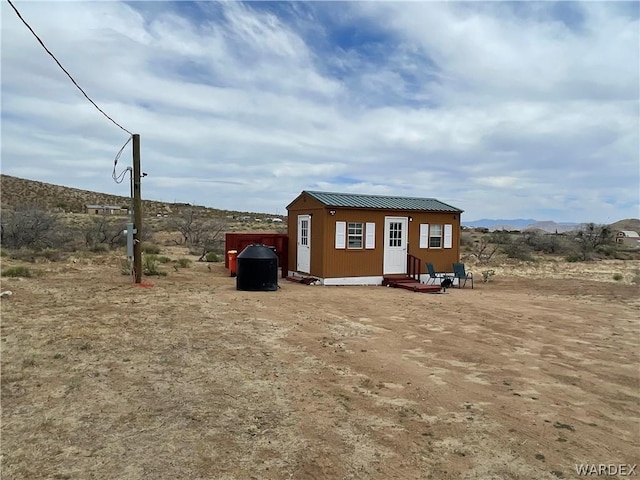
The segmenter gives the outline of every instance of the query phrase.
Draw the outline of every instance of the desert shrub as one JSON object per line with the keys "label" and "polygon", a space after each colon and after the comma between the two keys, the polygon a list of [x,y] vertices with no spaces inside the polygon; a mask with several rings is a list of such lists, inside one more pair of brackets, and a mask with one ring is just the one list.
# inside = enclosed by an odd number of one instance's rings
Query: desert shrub
{"label": "desert shrub", "polygon": [[182,268],[189,268],[192,262],[190,259],[186,258],[181,258],[177,260],[178,265]]}
{"label": "desert shrub", "polygon": [[537,232],[525,232],[523,235],[523,240],[533,251],[551,254],[556,254],[566,250],[565,242],[560,236],[553,234],[541,234]]}
{"label": "desert shrub", "polygon": [[161,250],[160,247],[152,243],[148,242],[142,242],[141,249],[143,253],[156,255],[160,253]]}
{"label": "desert shrub", "polygon": [[142,262],[143,270],[143,274],[150,276],[166,276],[166,272],[159,270],[158,265],[157,257],[154,255],[145,255]]}
{"label": "desert shrub", "polygon": [[89,249],[91,252],[96,253],[105,253],[109,251],[109,246],[103,243],[99,243],[92,245]]}
{"label": "desert shrub", "polygon": [[495,271],[492,269],[484,271],[481,272],[481,273],[483,277],[483,282],[485,283],[489,282],[494,275],[495,275]]}
{"label": "desert shrub", "polygon": [[16,277],[29,278],[33,276],[33,272],[29,268],[25,266],[17,266],[13,267],[10,267],[2,271],[2,277]]}
{"label": "desert shrub", "polygon": [[19,249],[9,251],[9,257],[15,260],[26,261],[32,263],[36,263],[36,253],[33,249],[25,248],[24,247]]}
{"label": "desert shrub", "polygon": [[64,259],[65,257],[59,250],[50,248],[46,248],[39,252],[38,252],[37,256],[53,262],[59,261]]}
{"label": "desert shrub", "polygon": [[565,257],[565,259],[566,261],[571,263],[578,262],[582,260],[582,258],[580,255],[573,253],[575,254],[570,254]]}
{"label": "desert shrub", "polygon": [[472,236],[470,232],[462,232],[460,236],[460,245],[463,246],[468,246],[472,244]]}
{"label": "desert shrub", "polygon": [[623,279],[623,275],[619,273],[615,273],[613,276],[613,280],[617,281],[621,281]]}
{"label": "desert shrub", "polygon": [[182,211],[180,216],[171,218],[168,224],[169,228],[176,230],[182,235],[182,243],[190,247],[198,247],[201,249],[212,250],[211,245],[221,238],[223,233],[227,227],[227,222],[220,219],[210,219],[203,216],[202,213],[192,208],[187,208]]}
{"label": "desert shrub", "polygon": [[578,255],[582,261],[590,260],[598,249],[602,250],[602,247],[613,244],[613,233],[609,226],[597,225],[593,223],[589,223],[580,230],[577,233],[574,239]]}
{"label": "desert shrub", "polygon": [[495,231],[489,235],[489,241],[494,244],[505,245],[511,243],[512,239],[511,234],[507,231]]}
{"label": "desert shrub", "polygon": [[165,256],[157,256],[156,259],[160,264],[166,264],[172,261],[171,260],[169,257]]}
{"label": "desert shrub", "polygon": [[132,273],[132,266],[130,260],[126,259],[121,259],[120,264],[121,274],[124,275],[131,275]]}
{"label": "desert shrub", "polygon": [[57,216],[38,208],[30,207],[26,207],[13,210],[3,210],[0,221],[0,241],[5,248],[16,249],[24,248],[39,249],[58,246],[59,242],[59,219]]}
{"label": "desert shrub", "polygon": [[508,258],[515,259],[523,261],[532,261],[531,248],[522,238],[515,239],[517,240],[512,240],[508,243],[501,246],[502,251]]}
{"label": "desert shrub", "polygon": [[216,253],[212,252],[208,252],[205,257],[207,262],[218,262],[220,261],[219,257]]}
{"label": "desert shrub", "polygon": [[617,258],[618,249],[615,243],[610,244],[597,246],[595,250],[597,254],[605,257],[612,258]]}
{"label": "desert shrub", "polygon": [[479,263],[483,264],[489,262],[498,250],[499,246],[491,243],[491,239],[488,235],[484,235],[478,240],[474,241],[470,249],[472,255],[476,257]]}
{"label": "desert shrub", "polygon": [[[115,218],[110,215],[105,214],[98,216],[92,216],[88,225],[81,227],[84,238],[85,246],[91,251],[100,252],[104,252],[114,247],[126,245],[126,237],[124,233],[126,226],[125,221],[121,218]],[[98,245],[104,245],[106,249],[103,247]]]}
{"label": "desert shrub", "polygon": [[621,249],[616,249],[616,250],[613,255],[613,258],[619,260],[632,260],[633,256],[629,253],[619,250]]}

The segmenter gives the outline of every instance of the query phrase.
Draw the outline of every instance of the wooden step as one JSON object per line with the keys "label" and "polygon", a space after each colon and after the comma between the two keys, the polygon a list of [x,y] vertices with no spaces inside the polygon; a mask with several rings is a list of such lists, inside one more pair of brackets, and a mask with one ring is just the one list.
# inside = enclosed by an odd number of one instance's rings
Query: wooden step
{"label": "wooden step", "polygon": [[438,285],[427,285],[405,275],[384,275],[382,285],[396,288],[400,288],[416,292],[427,293],[440,293],[443,289]]}
{"label": "wooden step", "polygon": [[421,293],[440,293],[442,289],[440,286],[434,285],[428,285],[417,282],[411,283],[407,283],[401,282],[403,283],[398,283],[395,287]]}
{"label": "wooden step", "polygon": [[415,282],[415,280],[411,278],[404,274],[393,274],[391,275],[384,275],[382,283],[383,286],[390,286],[394,284],[405,282]]}

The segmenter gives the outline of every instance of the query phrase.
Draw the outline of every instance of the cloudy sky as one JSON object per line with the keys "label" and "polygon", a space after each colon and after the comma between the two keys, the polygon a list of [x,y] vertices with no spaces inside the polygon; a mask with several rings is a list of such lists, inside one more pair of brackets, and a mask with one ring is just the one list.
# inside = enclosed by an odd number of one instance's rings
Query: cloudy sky
{"label": "cloudy sky", "polygon": [[[191,203],[225,209],[284,214],[286,205],[304,189],[438,198],[465,211],[463,221],[481,218],[534,218],[540,220],[610,222],[639,215],[640,159],[640,4],[619,2],[485,2],[255,2],[38,2],[13,0],[17,8],[90,97],[123,127],[142,136],[143,198]],[[110,178],[116,153],[129,136],[106,119],[77,90],[3,0],[1,8],[2,172],[19,177],[127,196],[128,182],[118,185]],[[128,146],[117,165],[118,173],[132,163]]]}

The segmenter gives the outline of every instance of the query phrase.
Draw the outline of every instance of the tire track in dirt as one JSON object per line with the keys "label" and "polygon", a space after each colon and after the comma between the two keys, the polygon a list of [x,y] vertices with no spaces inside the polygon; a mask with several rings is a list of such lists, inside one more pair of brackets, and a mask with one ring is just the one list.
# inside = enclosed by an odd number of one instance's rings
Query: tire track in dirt
{"label": "tire track in dirt", "polygon": [[2,384],[4,459],[3,476],[10,478],[92,477],[99,478],[386,478],[480,479],[573,477],[573,463],[636,463],[638,447],[638,311],[635,290],[579,280],[570,283],[504,279],[471,289],[452,289],[445,295],[425,295],[378,287],[315,287],[284,283],[278,292],[238,292],[223,270],[209,273],[203,264],[154,281],[154,288],[138,290],[105,263],[88,272],[54,268],[42,278],[11,284],[15,299],[2,304]]}
{"label": "tire track in dirt", "polygon": [[[463,316],[457,325],[448,328],[430,323],[407,322],[406,318],[395,315],[389,319],[405,334],[394,343],[386,339],[383,347],[376,352],[366,341],[354,342],[344,342],[347,349],[357,352],[359,348],[370,354],[376,353],[375,363],[384,364],[406,373],[411,371],[411,367],[385,355],[383,351],[404,352],[403,360],[410,361],[419,367],[431,370],[427,377],[436,377],[436,381],[424,386],[420,398],[421,402],[439,407],[440,411],[436,417],[450,415],[444,422],[447,426],[445,431],[450,435],[435,445],[439,458],[447,458],[446,452],[454,445],[461,446],[453,441],[447,442],[446,438],[465,439],[464,445],[470,445],[471,451],[477,451],[479,444],[485,445],[481,456],[493,458],[492,453],[498,448],[510,452],[505,458],[511,458],[508,462],[497,462],[495,474],[499,476],[509,472],[509,465],[517,465],[518,441],[522,445],[535,442],[539,449],[547,454],[536,453],[541,458],[554,460],[553,453],[557,451],[559,443],[566,443],[566,438],[557,435],[559,425],[565,425],[543,409],[561,406],[550,402],[540,404],[540,398],[548,387],[538,381],[533,382],[521,378],[523,370],[550,376],[548,384],[556,388],[567,379],[557,379],[540,368],[545,359],[540,356],[543,347],[541,343],[529,340],[539,336],[541,330],[546,330],[547,317],[534,314],[512,326],[508,323],[506,328],[495,329],[490,327],[492,322],[505,326],[505,316],[493,318],[485,312],[481,321],[486,331],[480,336],[477,317],[471,319],[472,324],[465,324]],[[496,422],[476,421],[471,433],[463,424],[454,402],[442,403],[442,398],[472,398],[481,400],[464,404],[466,409],[476,404],[493,408],[492,416],[500,415],[500,426],[511,423],[515,425],[505,431],[504,427],[496,429]],[[478,392],[470,383],[485,387],[496,374],[506,374],[503,388],[500,410],[508,410],[507,405],[521,403],[517,408],[518,416],[495,411],[493,404],[497,393]],[[542,471],[538,468],[520,466],[511,472],[515,479],[519,475],[555,478],[551,471],[569,473],[567,462],[555,453],[558,468],[563,469]],[[512,366],[505,369],[504,363],[494,357],[483,357],[482,352],[495,347],[503,348],[502,355],[516,359],[506,364]],[[610,458],[614,449],[602,448],[600,438],[598,434],[587,446],[597,455]],[[454,359],[438,359],[437,354],[426,352],[424,343],[439,346],[438,350],[456,354]],[[455,475],[469,467],[463,461],[459,472],[453,473],[449,457],[446,463],[449,473],[445,474],[445,467],[436,467],[438,475]],[[422,476],[432,468],[423,461],[414,473]],[[542,321],[543,325],[537,325],[531,330],[524,325],[532,321]],[[470,471],[488,473],[491,469],[485,465]],[[552,336],[560,338],[568,333],[566,327],[561,332],[551,332]],[[423,376],[418,372],[408,374],[411,379]],[[340,317],[334,314],[332,318],[327,318],[327,324]],[[464,350],[455,347],[458,342],[466,346]],[[498,437],[508,439],[503,443],[495,442]],[[376,369],[375,374],[383,375],[384,369]],[[434,414],[422,413],[426,418],[434,418]],[[452,372],[449,366],[467,373]],[[346,318],[344,324],[351,324],[354,320]],[[585,445],[583,441],[574,443],[578,447]],[[430,341],[420,340],[426,336],[431,336]],[[403,450],[396,445],[395,451]],[[560,408],[558,414],[564,413]],[[361,348],[368,345],[368,349]]]}

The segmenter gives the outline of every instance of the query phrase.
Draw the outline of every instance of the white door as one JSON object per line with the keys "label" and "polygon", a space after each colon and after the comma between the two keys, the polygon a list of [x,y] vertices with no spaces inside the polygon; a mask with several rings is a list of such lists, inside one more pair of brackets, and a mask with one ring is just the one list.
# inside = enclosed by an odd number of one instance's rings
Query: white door
{"label": "white door", "polygon": [[407,271],[407,231],[408,219],[405,217],[385,217],[384,252],[384,257],[383,274],[405,274]]}
{"label": "white door", "polygon": [[297,242],[297,265],[296,270],[300,272],[310,273],[310,250],[311,228],[311,219],[310,215],[298,215]]}

